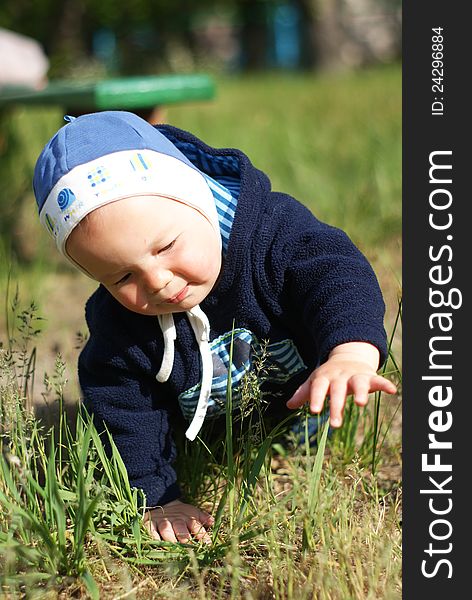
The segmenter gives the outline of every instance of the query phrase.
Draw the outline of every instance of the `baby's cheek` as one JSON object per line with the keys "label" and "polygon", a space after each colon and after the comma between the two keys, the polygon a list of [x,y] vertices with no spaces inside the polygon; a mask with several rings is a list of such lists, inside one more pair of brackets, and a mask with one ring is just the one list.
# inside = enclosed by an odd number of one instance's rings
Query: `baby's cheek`
{"label": "baby's cheek", "polygon": [[144,298],[140,295],[138,287],[133,285],[129,285],[118,290],[110,289],[109,290],[115,298],[121,304],[126,308],[134,312],[143,312],[144,302],[145,304]]}
{"label": "baby's cheek", "polygon": [[215,256],[213,249],[200,249],[192,251],[187,251],[182,257],[182,264],[185,265],[185,269],[188,275],[188,278],[195,281],[206,280],[210,274],[214,271],[218,262],[218,256]]}

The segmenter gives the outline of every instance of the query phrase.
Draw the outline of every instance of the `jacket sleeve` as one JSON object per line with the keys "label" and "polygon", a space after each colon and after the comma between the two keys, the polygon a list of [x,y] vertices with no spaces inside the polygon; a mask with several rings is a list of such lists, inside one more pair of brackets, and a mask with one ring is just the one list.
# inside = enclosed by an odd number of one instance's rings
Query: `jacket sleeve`
{"label": "jacket sleeve", "polygon": [[146,495],[146,507],[161,505],[180,497],[181,493],[176,480],[176,474],[172,464],[176,454],[169,421],[170,395],[165,384],[158,383],[155,378],[156,367],[150,357],[155,353],[155,338],[160,334],[156,319],[130,314],[123,318],[123,308],[115,306],[112,298],[104,300],[103,296],[108,292],[98,290],[88,302],[86,312],[90,336],[79,358],[79,377],[85,408],[92,414],[98,430],[103,431],[105,426],[111,434],[127,469],[131,486],[142,489]]}
{"label": "jacket sleeve", "polygon": [[281,212],[279,242],[275,245],[271,263],[285,274],[280,282],[281,303],[296,319],[298,324],[308,328],[318,349],[319,361],[324,362],[333,348],[340,344],[352,341],[368,342],[377,347],[380,353],[380,366],[387,359],[387,341],[383,323],[385,307],[379,284],[372,268],[367,260],[343,231],[318,221],[308,209],[292,198],[280,194],[282,201],[275,210]]}

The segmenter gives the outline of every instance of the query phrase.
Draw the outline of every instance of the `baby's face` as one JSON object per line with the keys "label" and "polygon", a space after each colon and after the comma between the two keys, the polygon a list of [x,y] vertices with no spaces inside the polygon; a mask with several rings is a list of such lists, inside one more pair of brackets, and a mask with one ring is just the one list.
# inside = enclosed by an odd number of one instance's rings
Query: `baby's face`
{"label": "baby's face", "polygon": [[83,223],[73,230],[67,242],[66,249],[69,256],[105,287],[120,303],[130,310],[145,315],[156,315],[189,310],[198,304],[208,295],[215,284],[221,270],[221,254],[218,236],[211,224],[197,210],[173,200],[161,197],[136,196],[105,205],[89,215],[87,223]]}

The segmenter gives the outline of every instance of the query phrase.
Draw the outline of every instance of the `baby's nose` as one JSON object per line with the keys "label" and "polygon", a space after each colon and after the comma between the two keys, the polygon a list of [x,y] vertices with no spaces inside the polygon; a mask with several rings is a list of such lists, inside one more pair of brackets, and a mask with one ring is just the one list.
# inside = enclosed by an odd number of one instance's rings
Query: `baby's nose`
{"label": "baby's nose", "polygon": [[149,293],[156,293],[160,291],[166,287],[171,281],[173,276],[172,272],[166,269],[158,268],[159,269],[154,269],[150,270],[143,275],[143,281],[145,286]]}

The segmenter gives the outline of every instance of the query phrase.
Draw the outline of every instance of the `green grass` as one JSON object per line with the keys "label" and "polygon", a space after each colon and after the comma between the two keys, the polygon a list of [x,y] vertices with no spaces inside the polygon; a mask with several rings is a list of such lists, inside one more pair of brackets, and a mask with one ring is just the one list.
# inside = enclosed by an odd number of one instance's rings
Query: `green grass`
{"label": "green grass", "polygon": [[[77,597],[116,598],[139,588],[141,598],[323,598],[399,598],[401,562],[400,543],[400,490],[398,476],[383,481],[377,476],[398,449],[398,438],[385,443],[392,408],[382,404],[381,419],[375,418],[377,406],[363,412],[364,428],[351,423],[352,411],[346,412],[345,432],[355,428],[362,439],[375,440],[376,458],[371,454],[372,445],[360,443],[352,456],[345,453],[343,434],[328,441],[328,424],[323,425],[316,450],[307,445],[297,451],[284,444],[284,422],[266,432],[260,416],[264,409],[256,377],[243,387],[243,416],[236,420],[231,415],[231,386],[228,390],[227,430],[220,441],[198,440],[180,447],[178,468],[188,500],[215,514],[211,547],[204,544],[184,545],[151,540],[143,528],[138,491],[130,487],[123,463],[110,437],[112,456],[106,454],[102,438],[86,415],[78,415],[74,425],[64,413],[64,364],[58,356],[54,373],[47,378],[57,404],[58,424],[47,431],[29,407],[32,394],[32,359],[38,334],[34,306],[24,308],[15,300],[8,339],[0,351],[0,589],[14,596],[55,597],[60,592]],[[389,374],[398,380],[396,369]]]}

